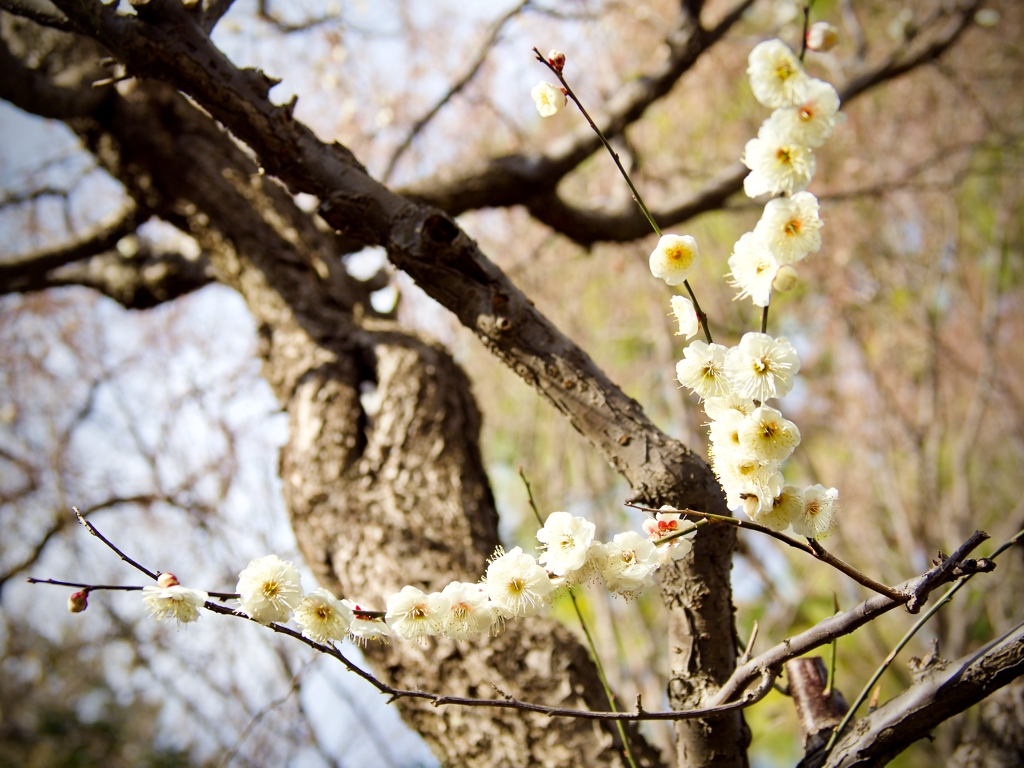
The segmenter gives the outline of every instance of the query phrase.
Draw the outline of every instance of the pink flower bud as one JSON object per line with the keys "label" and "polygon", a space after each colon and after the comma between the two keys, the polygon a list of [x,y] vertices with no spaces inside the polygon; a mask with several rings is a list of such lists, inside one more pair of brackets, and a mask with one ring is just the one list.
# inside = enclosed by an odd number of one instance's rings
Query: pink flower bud
{"label": "pink flower bud", "polygon": [[68,610],[72,613],[79,613],[87,609],[88,590],[83,590],[74,593],[68,597]]}
{"label": "pink flower bud", "polygon": [[175,586],[179,586],[179,582],[174,574],[167,572],[163,572],[158,575],[157,583],[160,588],[165,589]]}
{"label": "pink flower bud", "polygon": [[562,72],[565,62],[565,54],[552,48],[548,55],[548,61],[551,65],[558,73]]}
{"label": "pink flower bud", "polygon": [[819,52],[826,52],[830,50],[838,43],[839,35],[838,29],[833,25],[827,22],[819,21],[811,25],[807,33],[807,47],[811,50]]}

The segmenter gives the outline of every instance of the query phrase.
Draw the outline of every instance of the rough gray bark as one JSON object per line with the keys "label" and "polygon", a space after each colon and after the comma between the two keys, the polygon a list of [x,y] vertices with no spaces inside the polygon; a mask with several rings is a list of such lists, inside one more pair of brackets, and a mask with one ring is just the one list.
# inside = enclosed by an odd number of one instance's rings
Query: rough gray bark
{"label": "rough gray bark", "polygon": [[[497,542],[495,510],[479,454],[479,416],[465,376],[444,351],[367,314],[366,287],[347,277],[338,259],[334,235],[322,232],[276,183],[265,178],[218,127],[169,87],[147,82],[126,98],[112,97],[105,112],[72,123],[108,168],[157,214],[192,233],[202,245],[217,279],[241,292],[259,325],[265,375],[289,414],[291,431],[280,462],[285,498],[304,558],[322,582],[341,594],[381,606],[384,597],[409,582],[434,590],[454,579],[476,581]],[[518,698],[560,706],[605,709],[608,705],[586,651],[570,633],[549,619],[512,623],[495,641],[470,644],[437,642],[426,649],[406,642],[368,649],[375,668],[394,685],[460,695],[492,696],[491,684]],[[591,765],[622,765],[614,729],[578,721],[487,710],[434,709],[411,699],[398,703],[405,716],[449,765],[575,765],[582,754]],[[375,382],[380,410],[369,414],[360,401],[360,386]],[[633,745],[644,765],[660,765],[658,753],[634,733]]]}

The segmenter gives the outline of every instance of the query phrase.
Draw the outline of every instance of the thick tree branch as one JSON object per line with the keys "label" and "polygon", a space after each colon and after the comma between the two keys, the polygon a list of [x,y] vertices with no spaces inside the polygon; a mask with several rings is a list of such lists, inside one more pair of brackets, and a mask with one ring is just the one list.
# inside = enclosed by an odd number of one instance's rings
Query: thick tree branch
{"label": "thick tree branch", "polygon": [[27,112],[49,118],[65,120],[93,113],[110,94],[111,89],[107,87],[74,89],[57,86],[43,73],[26,67],[12,54],[5,43],[0,38],[0,97]]}
{"label": "thick tree branch", "polygon": [[30,20],[38,24],[64,31],[74,31],[73,26],[68,18],[56,8],[50,0],[0,0],[0,9]]}
{"label": "thick tree branch", "polygon": [[1024,624],[1021,624],[977,651],[954,662],[940,662],[925,670],[924,674],[905,692],[857,722],[847,735],[839,740],[826,760],[822,760],[820,753],[810,756],[800,763],[801,768],[848,768],[884,765],[914,742],[928,735],[933,728],[976,703],[1024,674]]}

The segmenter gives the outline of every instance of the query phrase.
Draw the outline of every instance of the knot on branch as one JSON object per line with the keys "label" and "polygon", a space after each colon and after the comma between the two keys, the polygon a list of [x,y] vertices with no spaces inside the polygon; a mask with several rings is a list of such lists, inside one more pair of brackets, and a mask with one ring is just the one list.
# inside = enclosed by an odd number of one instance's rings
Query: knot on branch
{"label": "knot on branch", "polygon": [[966,560],[967,555],[990,536],[986,532],[977,531],[952,554],[948,556],[940,551],[932,562],[934,567],[911,584],[907,592],[909,596],[906,605],[908,611],[913,614],[918,613],[926,602],[929,595],[938,586],[961,576],[975,572],[992,571],[996,564],[989,559]]}
{"label": "knot on branch", "polygon": [[281,79],[267,75],[261,68],[246,68],[241,71],[251,85],[259,94],[263,98],[267,98],[270,90],[275,86],[281,82]]}

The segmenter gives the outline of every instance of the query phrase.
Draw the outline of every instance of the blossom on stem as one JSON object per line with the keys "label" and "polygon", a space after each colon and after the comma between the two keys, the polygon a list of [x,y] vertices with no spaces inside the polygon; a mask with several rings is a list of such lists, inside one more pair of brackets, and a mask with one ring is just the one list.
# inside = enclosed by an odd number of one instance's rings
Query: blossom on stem
{"label": "blossom on stem", "polygon": [[525,617],[535,615],[554,590],[555,586],[546,573],[532,556],[524,553],[519,546],[506,553],[500,546],[488,566],[484,580],[485,589],[495,609],[502,618]]}
{"label": "blossom on stem", "polygon": [[452,582],[442,590],[441,596],[447,600],[447,607],[442,619],[441,632],[444,636],[458,640],[466,640],[490,629],[494,620],[494,610],[482,584],[476,583]]}
{"label": "blossom on stem", "polygon": [[782,397],[792,389],[794,378],[801,365],[795,349],[784,337],[775,339],[765,333],[751,332],[743,336],[738,346],[728,350],[725,362],[725,373],[733,390],[741,396],[763,402],[771,398]]}
{"label": "blossom on stem", "polygon": [[770,108],[785,107],[799,103],[804,97],[809,79],[799,59],[785,43],[777,39],[761,42],[749,54],[747,71],[755,98],[763,105]]}
{"label": "blossom on stem", "polygon": [[155,586],[147,586],[142,589],[142,596],[143,602],[153,617],[159,620],[168,619],[175,619],[179,624],[195,622],[199,617],[199,611],[209,598],[207,592],[187,588],[176,584],[167,587]]}
{"label": "blossom on stem", "polygon": [[835,526],[835,517],[840,511],[840,506],[838,502],[838,491],[834,488],[825,488],[821,484],[816,484],[805,489],[803,493],[804,504],[800,514],[793,518],[792,524],[794,532],[805,537],[818,539],[825,538]]}
{"label": "blossom on stem", "polygon": [[654,276],[673,286],[683,283],[699,263],[700,257],[696,240],[691,236],[663,235],[651,255],[649,261],[650,268]]}
{"label": "blossom on stem", "polygon": [[649,540],[656,544],[659,565],[663,565],[670,561],[678,560],[686,556],[692,549],[691,539],[696,535],[696,529],[660,545],[656,543],[667,537],[686,529],[681,526],[691,526],[688,521],[681,519],[681,513],[666,504],[654,517],[645,520],[642,527]]}
{"label": "blossom on stem", "polygon": [[531,95],[535,102],[539,114],[543,117],[549,117],[558,113],[567,103],[566,95],[561,87],[548,82],[539,82],[531,91]]}
{"label": "blossom on stem", "polygon": [[358,644],[365,647],[368,641],[386,642],[391,633],[389,628],[383,619],[360,616],[358,612],[372,610],[353,601],[342,598],[341,603],[353,612],[352,622],[348,630],[349,637]]}
{"label": "blossom on stem", "polygon": [[772,289],[780,293],[784,293],[790,291],[797,285],[799,278],[796,269],[791,265],[786,264],[781,266],[777,272],[772,284]]}
{"label": "blossom on stem", "polygon": [[553,48],[548,54],[547,59],[548,63],[559,73],[562,73],[564,67],[566,58],[564,53]]}
{"label": "blossom on stem", "polygon": [[691,300],[683,296],[673,295],[670,300],[672,311],[678,323],[679,329],[676,335],[681,335],[689,339],[696,335],[700,329],[700,321],[693,304]]}
{"label": "blossom on stem", "polygon": [[735,299],[750,298],[755,306],[765,307],[769,305],[774,278],[780,265],[762,238],[755,232],[745,233],[735,244],[733,253],[728,260],[730,285],[740,289]]}
{"label": "blossom on stem", "polygon": [[414,639],[439,633],[448,605],[447,600],[439,593],[427,594],[412,586],[406,585],[399,592],[391,595],[387,600],[385,620],[393,633],[404,639]]}
{"label": "blossom on stem", "polygon": [[765,194],[784,194],[791,195],[806,188],[816,169],[816,162],[812,150],[806,146],[780,136],[769,120],[761,126],[757,137],[748,141],[744,150],[742,161],[752,172],[744,179],[744,190],[748,197],[755,198]]}
{"label": "blossom on stem", "polygon": [[709,398],[704,401],[704,409],[709,418],[715,421],[725,418],[730,412],[737,412],[741,415],[747,415],[753,412],[755,406],[752,399],[742,397],[731,392],[725,396]]}
{"label": "blossom on stem", "polygon": [[795,106],[776,110],[766,122],[770,129],[784,141],[811,147],[820,147],[832,132],[836,124],[844,116],[838,113],[841,99],[834,87],[825,81],[814,79],[809,82],[805,98]]}
{"label": "blossom on stem", "polygon": [[342,641],[347,634],[354,618],[352,610],[324,588],[318,588],[304,597],[295,611],[295,620],[302,628],[302,636],[324,645]]}
{"label": "blossom on stem", "polygon": [[608,589],[629,599],[636,596],[651,580],[651,575],[658,564],[656,548],[653,543],[634,531],[628,531],[616,535],[611,542],[604,545],[604,550],[600,565],[600,571]]}
{"label": "blossom on stem", "polygon": [[780,265],[787,265],[802,260],[809,253],[819,251],[821,244],[820,228],[824,225],[819,216],[819,206],[817,198],[809,192],[798,192],[788,198],[774,198],[767,203],[761,218],[755,228],[754,232]]}
{"label": "blossom on stem", "polygon": [[755,522],[774,531],[781,531],[787,528],[797,516],[803,513],[804,503],[803,491],[799,487],[791,485],[785,485],[780,493],[774,500],[772,508],[757,515],[753,518]]}
{"label": "blossom on stem", "polygon": [[242,609],[250,617],[263,624],[287,621],[292,612],[302,600],[299,571],[291,562],[282,560],[274,554],[252,560],[240,574],[236,589]]}
{"label": "blossom on stem", "polygon": [[691,343],[684,351],[684,359],[678,362],[676,368],[677,378],[682,385],[691,389],[701,398],[721,397],[731,392],[725,369],[727,347],[717,344],[708,344],[699,340]]}
{"label": "blossom on stem", "polygon": [[596,532],[596,526],[582,517],[575,517],[566,512],[553,512],[547,518],[543,526],[536,534],[544,549],[539,559],[540,564],[545,565],[548,571],[558,576],[564,576],[583,567],[587,558],[587,552]]}
{"label": "blossom on stem", "polygon": [[808,30],[806,37],[807,48],[817,52],[826,52],[830,50],[838,43],[839,37],[839,31],[837,27],[825,21],[818,21],[811,25]]}
{"label": "blossom on stem", "polygon": [[792,454],[801,439],[799,430],[794,423],[784,418],[779,410],[766,406],[761,406],[745,417],[739,427],[738,433],[741,449],[751,456],[761,461],[782,462]]}
{"label": "blossom on stem", "polygon": [[84,612],[88,606],[88,590],[82,590],[73,593],[69,596],[67,604],[69,612],[74,613]]}

